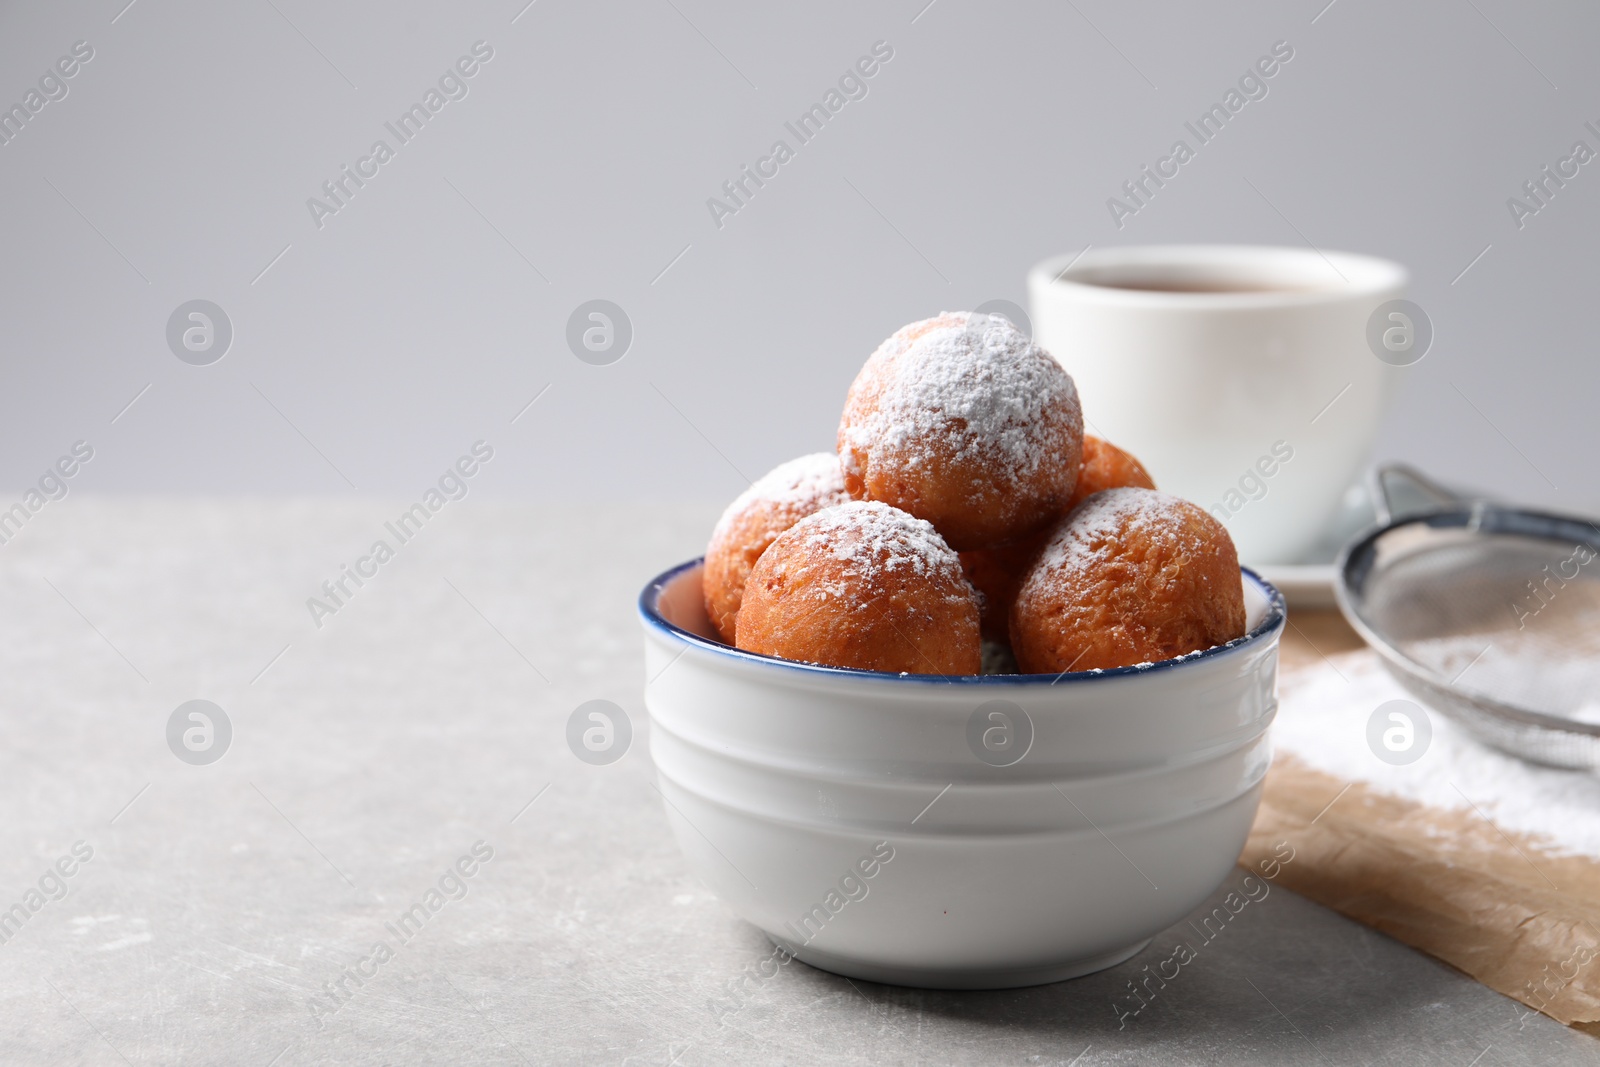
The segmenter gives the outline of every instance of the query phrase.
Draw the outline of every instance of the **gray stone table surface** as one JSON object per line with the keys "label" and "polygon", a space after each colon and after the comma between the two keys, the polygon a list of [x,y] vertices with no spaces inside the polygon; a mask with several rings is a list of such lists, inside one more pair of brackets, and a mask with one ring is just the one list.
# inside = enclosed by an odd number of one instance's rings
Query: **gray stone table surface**
{"label": "gray stone table surface", "polygon": [[[0,1062],[306,1064],[312,1063],[849,1064],[1600,1064],[1600,1042],[1536,1015],[1437,962],[1280,889],[1248,908],[1137,1016],[1120,1026],[1112,1004],[1168,937],[1113,971],[1040,988],[990,993],[931,992],[853,982],[791,962],[728,1013],[713,1005],[770,947],[688,872],[669,832],[651,774],[635,596],[652,573],[699,552],[717,507],[559,508],[452,501],[317,626],[305,602],[386,533],[402,502],[112,499],[76,496],[50,504],[0,550],[6,742],[0,758],[0,909],[14,909],[0,931]],[[612,766],[586,766],[566,748],[563,725],[577,704],[596,697],[618,702],[636,727],[631,750]],[[181,762],[168,747],[168,718],[191,699],[214,701],[233,727],[225,756],[207,766]],[[416,903],[425,906],[402,937],[390,927]]]}

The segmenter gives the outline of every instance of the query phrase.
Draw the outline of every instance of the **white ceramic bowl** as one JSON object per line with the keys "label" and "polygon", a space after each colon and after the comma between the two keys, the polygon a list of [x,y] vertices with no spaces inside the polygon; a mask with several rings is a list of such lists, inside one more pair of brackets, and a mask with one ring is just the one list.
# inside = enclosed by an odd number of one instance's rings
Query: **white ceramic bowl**
{"label": "white ceramic bowl", "polygon": [[1049,676],[948,677],[887,674],[807,665],[739,651],[717,641],[703,608],[699,559],[662,574],[641,594],[651,749],[670,824],[690,865],[735,911],[800,960],[830,971],[877,982],[936,988],[1001,988],[1046,983],[1121,963],[1194,908],[1227,876],[1246,841],[1270,758],[1268,729],[1276,711],[1277,650],[1286,612],[1279,592],[1247,569],[1242,574],[1250,631],[1234,643],[1145,667]]}

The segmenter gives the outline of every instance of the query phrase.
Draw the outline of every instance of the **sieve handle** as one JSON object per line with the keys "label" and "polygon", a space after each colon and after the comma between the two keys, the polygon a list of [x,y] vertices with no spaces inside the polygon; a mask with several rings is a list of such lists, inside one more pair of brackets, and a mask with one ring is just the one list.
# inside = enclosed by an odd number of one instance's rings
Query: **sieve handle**
{"label": "sieve handle", "polygon": [[1368,480],[1369,492],[1379,525],[1386,525],[1393,521],[1395,507],[1390,492],[1391,484],[1397,482],[1407,485],[1424,496],[1441,505],[1451,505],[1463,502],[1466,498],[1440,485],[1410,465],[1399,463],[1387,463],[1374,466],[1369,473]]}

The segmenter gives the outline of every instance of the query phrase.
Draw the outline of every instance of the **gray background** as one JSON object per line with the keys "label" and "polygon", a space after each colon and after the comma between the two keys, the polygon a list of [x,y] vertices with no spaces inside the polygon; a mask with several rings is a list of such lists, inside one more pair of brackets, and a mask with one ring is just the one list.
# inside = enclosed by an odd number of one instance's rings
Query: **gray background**
{"label": "gray background", "polygon": [[[505,458],[473,483],[474,493],[530,500],[724,499],[779,460],[830,444],[844,390],[870,348],[903,321],[1000,297],[1024,303],[1023,274],[1039,258],[1096,244],[1207,241],[1313,244],[1390,256],[1408,264],[1438,334],[1431,354],[1409,372],[1377,448],[1458,481],[1573,510],[1600,507],[1593,412],[1600,368],[1590,357],[1599,164],[1579,175],[1519,233],[1505,200],[1580,137],[1599,112],[1595,9],[1579,3],[1516,5],[1503,1],[1182,4],[898,2],[745,5],[669,0],[620,5],[547,0],[433,5],[116,1],[7,7],[0,15],[0,99],[10,103],[79,38],[97,56],[0,156],[6,227],[0,294],[7,339],[0,405],[0,485],[23,487],[79,437],[97,449],[74,491],[418,495],[473,439],[489,439]],[[1216,141],[1119,232],[1104,202],[1281,38],[1296,55]],[[344,210],[317,230],[305,203],[480,38],[496,57]],[[704,203],[881,38],[896,51],[869,87],[719,231]],[[623,305],[637,332],[627,358],[607,368],[580,364],[563,342],[567,315],[592,297]],[[217,301],[235,324],[233,350],[210,368],[180,364],[163,342],[168,314],[194,297]]]}

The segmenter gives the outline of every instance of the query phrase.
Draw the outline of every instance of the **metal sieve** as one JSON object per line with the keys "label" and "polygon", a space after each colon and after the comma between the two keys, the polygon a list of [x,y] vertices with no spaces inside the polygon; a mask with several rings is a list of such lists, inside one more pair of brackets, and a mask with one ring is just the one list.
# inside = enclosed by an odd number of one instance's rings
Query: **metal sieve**
{"label": "metal sieve", "polygon": [[[1600,769],[1600,530],[1592,520],[1510,507],[1484,500],[1466,500],[1404,465],[1376,467],[1371,477],[1379,525],[1344,547],[1337,564],[1336,598],[1345,618],[1382,657],[1388,670],[1418,700],[1454,719],[1482,742],[1532,762],[1561,768]],[[1409,496],[1411,509],[1396,505]]]}

